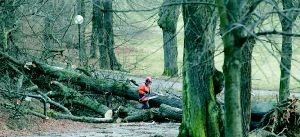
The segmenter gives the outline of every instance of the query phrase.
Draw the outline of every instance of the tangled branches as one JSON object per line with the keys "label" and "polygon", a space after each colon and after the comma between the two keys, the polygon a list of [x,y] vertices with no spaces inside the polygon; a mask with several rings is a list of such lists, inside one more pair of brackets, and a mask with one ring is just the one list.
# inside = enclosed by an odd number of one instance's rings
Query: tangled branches
{"label": "tangled branches", "polygon": [[273,109],[266,114],[262,120],[260,124],[260,127],[275,134],[280,135],[285,135],[293,137],[295,136],[295,137],[300,135],[300,109],[299,111],[300,103],[298,98],[292,97],[282,102],[278,103],[278,105]]}

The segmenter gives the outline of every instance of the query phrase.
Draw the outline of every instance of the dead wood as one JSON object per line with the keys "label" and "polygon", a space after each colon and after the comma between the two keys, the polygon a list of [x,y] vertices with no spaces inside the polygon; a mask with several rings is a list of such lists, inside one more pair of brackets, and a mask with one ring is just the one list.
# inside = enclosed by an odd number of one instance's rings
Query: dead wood
{"label": "dead wood", "polygon": [[[82,74],[73,70],[60,68],[41,63],[37,62],[31,62],[33,64],[25,66],[30,70],[36,75],[32,75],[35,83],[39,86],[50,89],[49,84],[51,79],[56,79],[61,82],[66,82],[74,84],[79,86],[83,89],[87,90],[91,90],[97,93],[104,94],[108,92],[112,93],[112,95],[120,96],[130,100],[138,100],[137,88],[135,86],[131,86],[127,80],[121,79],[99,79]],[[149,101],[151,106],[157,107],[161,104],[165,104],[169,105],[173,107],[182,108],[182,103],[181,99],[175,96],[158,94],[158,92],[151,92],[151,95],[158,97]],[[34,73],[39,73],[37,74]]]}
{"label": "dead wood", "polygon": [[110,117],[111,118],[100,118],[90,117],[80,116],[82,117],[70,115],[58,113],[52,113],[52,117],[56,118],[57,119],[67,119],[75,121],[85,122],[92,123],[112,123],[113,121],[114,120]]}
{"label": "dead wood", "polygon": [[[57,94],[59,94],[65,98],[66,98],[64,102],[66,104],[68,103],[77,104],[81,106],[85,106],[85,107],[90,109],[104,116],[110,109],[106,106],[99,103],[95,100],[92,100],[92,99],[88,97],[83,95],[76,91],[63,85],[63,84],[56,81],[53,81],[50,83],[59,87],[60,91],[56,91]],[[110,117],[112,117],[111,115]]]}
{"label": "dead wood", "polygon": [[169,121],[180,122],[182,118],[182,110],[178,108],[172,107],[168,105],[164,104],[161,104],[159,108],[143,109],[133,109],[127,108],[120,106],[116,112],[119,117],[122,118],[121,122],[131,122],[150,121],[152,120],[157,121]]}
{"label": "dead wood", "polygon": [[268,112],[263,118],[259,126],[261,128],[276,134],[279,135],[283,135],[292,136],[290,137],[296,136],[300,134],[300,114],[298,110],[300,106],[299,100],[297,98],[293,97],[285,101],[278,103],[276,107]]}

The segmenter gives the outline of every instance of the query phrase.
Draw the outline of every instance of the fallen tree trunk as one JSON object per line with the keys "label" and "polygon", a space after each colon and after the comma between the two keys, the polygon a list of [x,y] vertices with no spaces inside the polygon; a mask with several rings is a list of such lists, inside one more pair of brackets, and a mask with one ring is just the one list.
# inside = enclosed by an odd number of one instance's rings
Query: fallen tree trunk
{"label": "fallen tree trunk", "polygon": [[75,121],[85,122],[92,123],[112,123],[113,121],[113,119],[111,118],[100,118],[90,117],[86,117],[80,116],[82,117],[77,116],[69,115],[58,113],[53,113],[52,116],[53,117],[57,119],[67,119]]}
{"label": "fallen tree trunk", "polygon": [[[61,92],[57,93],[59,94],[65,98],[66,98],[66,101],[63,103],[73,104],[77,104],[83,106],[92,110],[99,113],[100,114],[104,116],[109,111],[111,111],[107,106],[103,105],[92,99],[86,96],[84,96],[76,91],[75,91],[72,89],[67,87],[60,83],[56,81],[52,81],[51,84],[58,86]],[[113,116],[109,116],[110,118]],[[55,92],[54,94],[56,94]]]}
{"label": "fallen tree trunk", "polygon": [[[0,52],[0,61],[5,61],[7,65],[3,65],[6,67],[14,67],[13,70],[18,73],[25,73],[33,82],[41,88],[50,90],[52,85],[56,84],[62,91],[65,90],[67,94],[64,93],[64,96],[70,97],[72,102],[82,105],[89,105],[92,110],[96,110],[98,112],[102,115],[104,115],[108,109],[101,104],[93,103],[93,101],[87,97],[86,98],[75,90],[62,86],[57,83],[62,82],[70,83],[74,85],[80,86],[82,90],[91,90],[95,92],[95,93],[104,94],[108,92],[113,94],[117,96],[124,97],[130,100],[138,100],[137,87],[135,86],[131,86],[129,81],[123,78],[116,78],[114,79],[102,77],[102,79],[98,79],[78,72],[74,70],[60,68],[36,62],[28,63],[25,66],[7,55]],[[129,113],[122,117],[128,121],[147,120],[153,118],[162,118],[169,119],[177,121],[181,121],[182,115],[182,102],[180,97],[175,96],[171,94],[166,95],[158,94],[159,93],[163,93],[163,91],[159,91],[157,92],[151,92],[151,95],[155,95],[158,97],[149,101],[151,107],[161,107],[158,109],[142,110],[138,110],[134,113]],[[52,80],[57,80],[59,82],[50,84]],[[71,114],[66,108],[64,112]]]}
{"label": "fallen tree trunk", "polygon": [[161,104],[159,108],[143,109],[137,109],[131,110],[127,108],[120,106],[117,111],[117,115],[122,119],[121,122],[133,122],[148,121],[152,120],[159,121],[171,121],[180,122],[182,118],[182,110],[178,108],[172,107],[168,105],[164,104]]}
{"label": "fallen tree trunk", "polygon": [[[39,85],[49,89],[47,86],[51,79],[55,78],[59,81],[66,82],[71,82],[71,83],[79,86],[84,89],[91,90],[97,93],[105,94],[106,92],[110,92],[114,95],[120,96],[132,100],[138,100],[137,87],[129,85],[129,81],[122,79],[98,79],[88,76],[84,74],[81,74],[73,70],[65,69],[52,66],[36,62],[34,62],[31,64],[26,66],[32,73],[35,80],[34,82]],[[169,105],[173,107],[182,108],[182,103],[181,99],[175,96],[158,94],[157,92],[151,92],[151,95],[158,97],[149,101],[150,105],[158,107],[161,104],[165,104]],[[40,77],[42,74],[42,81]],[[47,79],[48,76],[48,81]]]}
{"label": "fallen tree trunk", "polygon": [[159,108],[159,111],[162,116],[163,117],[168,119],[173,120],[180,122],[182,118],[182,109],[177,108],[169,106],[170,105],[161,104]]}

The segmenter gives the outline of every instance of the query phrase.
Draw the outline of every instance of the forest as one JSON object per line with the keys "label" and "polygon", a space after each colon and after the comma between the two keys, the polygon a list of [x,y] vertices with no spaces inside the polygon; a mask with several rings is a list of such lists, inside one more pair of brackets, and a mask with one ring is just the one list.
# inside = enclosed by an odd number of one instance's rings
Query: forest
{"label": "forest", "polygon": [[[147,123],[169,123],[176,132],[171,134],[165,133],[156,133],[149,136],[171,136],[186,137],[300,137],[300,72],[300,38],[300,0],[295,0],[0,0],[0,136],[10,136],[3,133],[7,130],[20,131],[31,128],[33,123],[38,125],[46,121],[57,120],[76,121],[89,124],[108,125],[130,123],[141,125],[137,130],[147,128]],[[142,136],[141,133],[129,136]],[[96,136],[105,136],[96,132]]]}

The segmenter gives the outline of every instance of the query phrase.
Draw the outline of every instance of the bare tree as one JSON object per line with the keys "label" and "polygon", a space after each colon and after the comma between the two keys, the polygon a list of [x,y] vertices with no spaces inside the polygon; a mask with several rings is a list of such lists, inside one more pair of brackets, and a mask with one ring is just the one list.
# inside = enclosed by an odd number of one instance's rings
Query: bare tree
{"label": "bare tree", "polygon": [[[291,36],[283,35],[282,36],[282,41],[281,58],[280,67],[281,71],[280,80],[279,97],[279,101],[281,101],[285,100],[289,97],[290,93],[290,88],[289,90],[290,84],[290,78],[291,64],[293,48],[292,49],[293,44],[292,43],[293,39]],[[288,0],[282,0],[282,4],[284,12],[280,12],[278,13],[280,20],[283,32],[291,34],[293,33],[293,25],[299,13],[295,11],[293,11],[293,9],[300,8],[300,2],[297,0],[292,0],[286,1]]]}
{"label": "bare tree", "polygon": [[246,40],[242,33],[242,28],[234,25],[240,23],[241,11],[242,4],[246,2],[245,0],[238,1],[234,0],[228,0],[226,3],[222,0],[216,0],[218,7],[219,14],[220,20],[220,27],[222,35],[222,39],[224,44],[224,60],[223,71],[225,79],[225,137],[243,137],[241,106],[241,86],[240,82],[241,74],[241,49]]}

